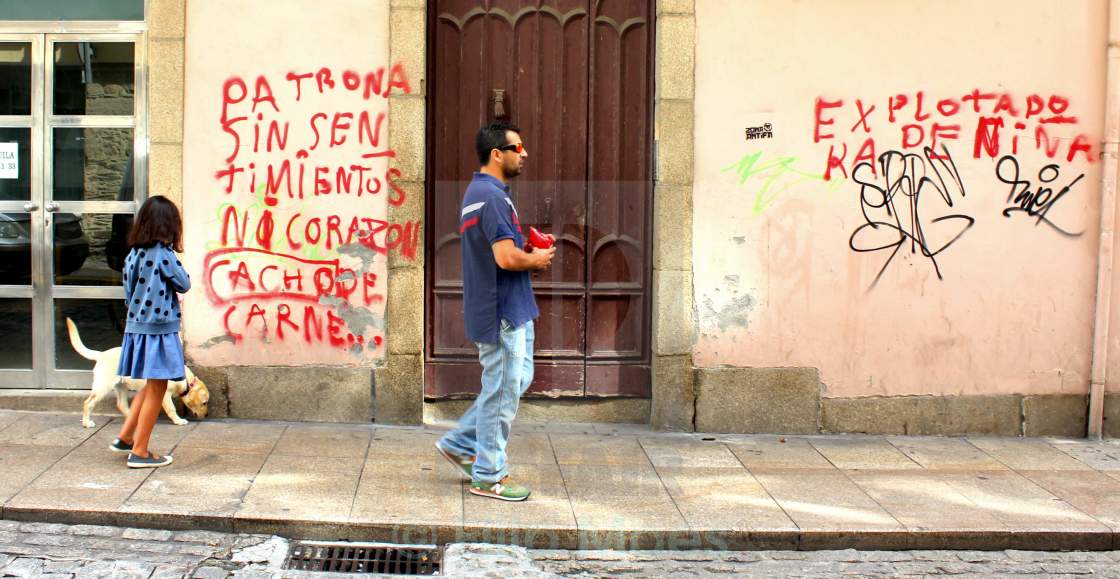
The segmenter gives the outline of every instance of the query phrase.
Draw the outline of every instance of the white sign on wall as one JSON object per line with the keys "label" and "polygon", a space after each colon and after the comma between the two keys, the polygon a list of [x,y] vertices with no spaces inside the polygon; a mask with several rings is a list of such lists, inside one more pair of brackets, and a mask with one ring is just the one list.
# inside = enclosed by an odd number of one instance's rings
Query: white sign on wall
{"label": "white sign on wall", "polygon": [[18,179],[18,143],[14,142],[0,143],[0,179]]}

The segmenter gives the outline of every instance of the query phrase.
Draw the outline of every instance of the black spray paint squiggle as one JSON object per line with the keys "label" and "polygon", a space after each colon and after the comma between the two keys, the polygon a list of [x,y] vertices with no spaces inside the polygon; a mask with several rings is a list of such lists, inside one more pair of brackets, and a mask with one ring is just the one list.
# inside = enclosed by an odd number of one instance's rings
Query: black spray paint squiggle
{"label": "black spray paint squiggle", "polygon": [[[849,241],[850,248],[857,252],[890,251],[889,255],[868,290],[874,288],[898,253],[909,242],[911,254],[919,252],[930,261],[939,279],[943,277],[935,257],[959,239],[976,222],[973,217],[961,213],[943,214],[927,221],[923,213],[939,200],[952,209],[955,196],[963,197],[967,194],[959,172],[947,148],[943,144],[941,154],[926,146],[921,154],[887,151],[878,156],[880,172],[876,172],[871,162],[860,163],[853,169],[852,180],[861,185],[860,194],[861,209],[865,222],[853,231]],[[922,203],[922,198],[934,200]]]}
{"label": "black spray paint squiggle", "polygon": [[1009,206],[1002,212],[1004,216],[1010,218],[1015,212],[1022,212],[1037,219],[1036,226],[1044,223],[1066,237],[1080,237],[1084,232],[1071,232],[1051,221],[1047,215],[1057,202],[1070,193],[1071,189],[1085,176],[1083,173],[1056,192],[1051,187],[1043,186],[1053,183],[1060,175],[1060,167],[1056,164],[1049,164],[1042,167],[1038,173],[1039,186],[1032,192],[1032,181],[1020,178],[1020,167],[1016,158],[1007,154],[999,160],[996,166],[996,177],[1002,182],[1011,185],[1007,200]]}

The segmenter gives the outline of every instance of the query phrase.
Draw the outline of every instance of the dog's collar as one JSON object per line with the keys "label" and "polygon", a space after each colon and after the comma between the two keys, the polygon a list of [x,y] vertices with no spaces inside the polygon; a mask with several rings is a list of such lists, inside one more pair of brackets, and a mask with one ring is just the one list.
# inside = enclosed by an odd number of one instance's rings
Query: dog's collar
{"label": "dog's collar", "polygon": [[184,396],[188,394],[195,384],[197,377],[193,377],[188,381],[186,382],[186,386],[180,395],[180,396]]}

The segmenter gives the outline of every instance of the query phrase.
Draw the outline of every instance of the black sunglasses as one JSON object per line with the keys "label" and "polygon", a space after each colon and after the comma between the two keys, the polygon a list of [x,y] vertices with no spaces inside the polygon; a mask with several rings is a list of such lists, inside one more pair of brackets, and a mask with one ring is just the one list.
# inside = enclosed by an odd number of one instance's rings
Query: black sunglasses
{"label": "black sunglasses", "polygon": [[513,151],[518,154],[522,154],[524,150],[523,143],[520,142],[497,148],[501,151]]}

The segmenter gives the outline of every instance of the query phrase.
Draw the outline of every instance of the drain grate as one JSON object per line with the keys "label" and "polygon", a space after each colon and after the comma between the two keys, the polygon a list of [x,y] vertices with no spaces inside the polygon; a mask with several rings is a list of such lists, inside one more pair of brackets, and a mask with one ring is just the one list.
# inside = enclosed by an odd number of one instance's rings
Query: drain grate
{"label": "drain grate", "polygon": [[291,546],[283,569],[296,570],[431,576],[439,574],[442,551],[435,545],[402,545],[378,543],[320,542],[310,541],[295,541]]}

